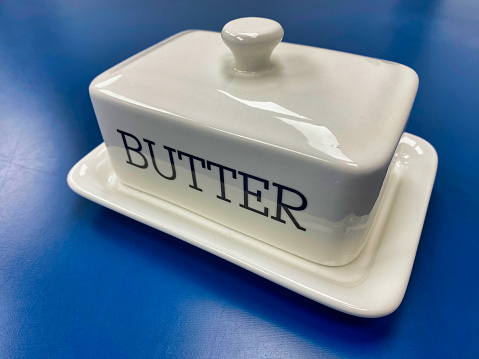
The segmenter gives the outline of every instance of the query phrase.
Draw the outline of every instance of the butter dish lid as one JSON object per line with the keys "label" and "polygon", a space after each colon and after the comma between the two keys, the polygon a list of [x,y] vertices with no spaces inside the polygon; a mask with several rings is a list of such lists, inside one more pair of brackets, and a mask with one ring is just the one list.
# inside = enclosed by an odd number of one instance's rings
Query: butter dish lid
{"label": "butter dish lid", "polygon": [[205,31],[188,31],[180,33],[128,59],[97,77],[90,86],[90,90],[98,95],[156,112],[171,121],[181,121],[196,126],[202,126],[340,166],[370,170],[390,161],[405,126],[417,91],[418,79],[416,73],[406,66],[387,61],[325,49],[281,42],[284,32],[276,21],[258,18],[243,18],[228,23],[221,33]]}

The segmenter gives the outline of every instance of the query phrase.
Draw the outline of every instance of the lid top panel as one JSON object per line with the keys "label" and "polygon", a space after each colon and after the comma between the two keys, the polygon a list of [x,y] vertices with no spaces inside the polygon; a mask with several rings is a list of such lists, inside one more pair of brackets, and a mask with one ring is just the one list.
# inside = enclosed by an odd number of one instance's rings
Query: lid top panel
{"label": "lid top panel", "polygon": [[131,58],[99,76],[92,83],[90,90],[148,109],[170,114],[178,121],[188,121],[259,142],[339,165],[368,170],[390,161],[404,128],[417,91],[418,80],[415,72],[406,66],[381,60],[324,49],[286,43],[279,43],[271,56],[271,65],[267,70],[254,73],[237,71],[232,53],[223,42],[220,33],[203,31],[187,31],[174,36]]}

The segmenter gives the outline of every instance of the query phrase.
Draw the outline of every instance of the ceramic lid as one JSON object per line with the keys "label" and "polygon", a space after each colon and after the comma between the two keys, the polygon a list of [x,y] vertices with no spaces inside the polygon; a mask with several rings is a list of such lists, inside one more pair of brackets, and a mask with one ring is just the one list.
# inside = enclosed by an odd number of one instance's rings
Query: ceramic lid
{"label": "ceramic lid", "polygon": [[279,24],[271,20],[254,18],[234,20],[225,26],[222,33],[203,31],[187,31],[174,36],[131,58],[96,78],[90,87],[117,100],[163,114],[171,120],[213,128],[235,136],[239,136],[336,165],[366,170],[376,168],[390,161],[404,128],[417,91],[418,79],[416,73],[408,67],[396,63],[330,50],[280,42],[284,32]]}

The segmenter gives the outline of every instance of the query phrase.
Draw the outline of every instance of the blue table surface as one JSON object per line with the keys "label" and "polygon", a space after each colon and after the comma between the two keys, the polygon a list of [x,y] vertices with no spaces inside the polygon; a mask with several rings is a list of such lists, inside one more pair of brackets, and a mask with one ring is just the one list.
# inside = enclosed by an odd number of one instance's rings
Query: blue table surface
{"label": "blue table surface", "polygon": [[[0,357],[86,357],[264,358],[363,357],[479,357],[479,238],[477,230],[478,203],[479,55],[479,2],[475,0],[451,1],[269,1],[265,2],[187,1],[26,1],[2,0],[0,10]],[[88,93],[88,85],[95,76],[133,54],[182,30],[195,28],[219,31],[227,21],[243,16],[258,16],[276,19],[285,27],[285,41],[333,49],[399,62],[417,70],[421,83],[406,130],[427,140],[436,148],[439,158],[438,171],[409,286],[402,304],[392,315],[377,319],[362,319],[343,314],[312,301],[190,245],[91,202],[73,193],[66,184],[68,169],[102,141]]]}

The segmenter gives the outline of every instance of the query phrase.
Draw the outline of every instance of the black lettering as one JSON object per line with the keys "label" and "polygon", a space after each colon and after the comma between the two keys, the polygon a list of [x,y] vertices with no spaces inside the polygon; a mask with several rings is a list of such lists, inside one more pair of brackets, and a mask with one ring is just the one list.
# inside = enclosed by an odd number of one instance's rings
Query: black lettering
{"label": "black lettering", "polygon": [[[117,129],[117,131],[121,134],[124,146],[128,157],[128,161],[125,161],[129,164],[140,168],[146,169],[148,167],[148,163],[146,158],[141,152],[142,146],[140,142],[135,136],[121,130]],[[141,165],[137,164],[133,162],[131,156],[130,151],[133,151],[140,155],[143,159],[145,164]],[[135,148],[128,146],[125,136],[128,136],[132,138],[137,142],[138,146],[139,147]]]}
{"label": "black lettering", "polygon": [[185,156],[189,158],[190,167],[191,171],[193,184],[188,186],[189,187],[202,192],[202,189],[197,186],[197,182],[195,170],[194,160],[200,161],[202,168],[205,168],[205,160],[199,157],[179,151],[178,152],[178,156],[180,160],[182,160],[182,156]]}
{"label": "black lettering", "polygon": [[219,171],[220,180],[221,192],[221,196],[217,196],[217,198],[225,201],[231,203],[231,200],[227,199],[226,196],[225,189],[225,185],[224,170],[231,172],[233,178],[236,179],[236,170],[230,168],[210,161],[207,161],[207,169],[211,171],[211,166],[213,166],[218,167]]}
{"label": "black lettering", "polygon": [[252,175],[239,171],[237,173],[243,176],[244,204],[238,205],[243,208],[247,209],[264,216],[268,216],[268,208],[264,207],[264,211],[260,211],[253,208],[249,207],[248,196],[249,195],[255,196],[258,202],[261,202],[261,190],[254,192],[249,191],[248,186],[248,179],[253,179],[260,182],[263,182],[265,188],[267,191],[269,187],[269,183],[268,181]]}
{"label": "black lettering", "polygon": [[[307,206],[307,200],[303,194],[298,191],[293,189],[273,182],[272,184],[278,188],[276,216],[272,216],[271,218],[282,223],[287,223],[281,219],[282,208],[290,218],[296,227],[297,228],[303,231],[307,231],[303,226],[302,228],[292,214],[290,210],[294,210],[299,211],[304,210]],[[298,207],[296,207],[283,203],[283,190],[286,190],[295,194],[299,196],[302,200],[302,204]]]}
{"label": "black lettering", "polygon": [[174,163],[173,154],[176,150],[172,148],[165,146],[162,147],[167,150],[169,154],[169,156],[172,172],[171,176],[166,176],[160,172],[157,166],[156,161],[154,154],[153,149],[154,142],[147,139],[143,139],[148,145],[151,158],[156,172],[166,179],[170,180],[174,180],[176,177],[176,171]]}

